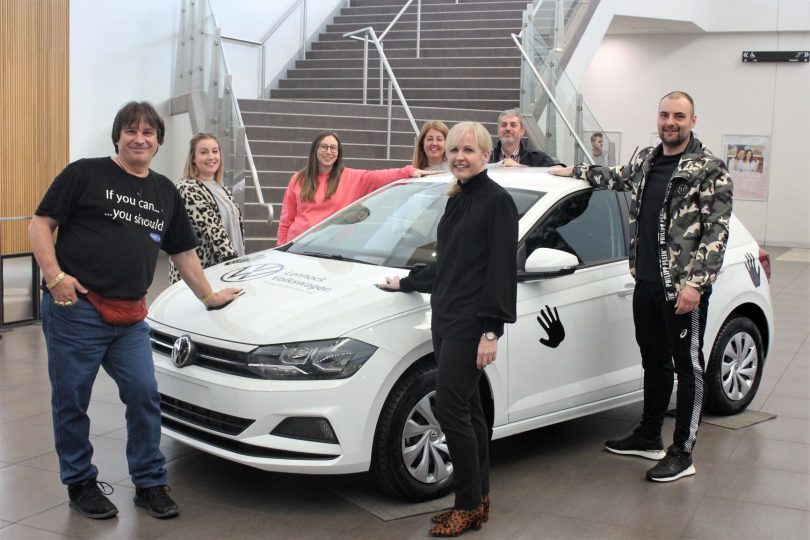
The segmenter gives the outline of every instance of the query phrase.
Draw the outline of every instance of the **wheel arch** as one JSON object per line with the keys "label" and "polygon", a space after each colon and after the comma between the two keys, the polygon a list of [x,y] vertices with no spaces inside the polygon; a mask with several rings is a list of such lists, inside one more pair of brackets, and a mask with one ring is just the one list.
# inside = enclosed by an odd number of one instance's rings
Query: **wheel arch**
{"label": "wheel arch", "polygon": [[740,305],[730,312],[728,316],[724,319],[723,324],[735,316],[744,316],[750,319],[757,327],[760,333],[763,343],[765,354],[763,354],[763,362],[767,357],[767,353],[770,349],[770,344],[771,338],[770,331],[771,329],[765,313],[759,305],[749,302]]}

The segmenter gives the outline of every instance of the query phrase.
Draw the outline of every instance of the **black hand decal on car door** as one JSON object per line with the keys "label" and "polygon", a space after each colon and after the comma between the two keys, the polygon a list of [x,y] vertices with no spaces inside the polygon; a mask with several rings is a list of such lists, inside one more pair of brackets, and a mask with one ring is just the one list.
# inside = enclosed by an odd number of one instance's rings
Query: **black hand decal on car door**
{"label": "black hand decal on car door", "polygon": [[761,283],[761,277],[760,268],[757,266],[756,259],[751,253],[746,253],[745,256],[746,259],[745,266],[753,283],[755,287],[759,287]]}
{"label": "black hand decal on car door", "polygon": [[540,316],[537,317],[538,322],[548,335],[548,338],[541,338],[539,342],[551,348],[555,348],[565,339],[565,331],[558,314],[556,306],[553,310],[546,304],[545,311],[541,309]]}

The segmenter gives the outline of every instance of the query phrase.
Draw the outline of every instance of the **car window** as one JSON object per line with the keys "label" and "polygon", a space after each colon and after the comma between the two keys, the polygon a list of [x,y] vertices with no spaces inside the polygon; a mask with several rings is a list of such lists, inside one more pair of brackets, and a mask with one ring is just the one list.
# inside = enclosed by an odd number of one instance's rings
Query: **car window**
{"label": "car window", "polygon": [[[305,233],[287,248],[288,252],[340,259],[348,259],[385,266],[406,267],[433,262],[435,258],[437,228],[447,202],[448,182],[412,182],[391,185],[352,205],[332,216]],[[521,217],[545,194],[538,191],[507,188],[507,192],[512,196]]]}
{"label": "car window", "polygon": [[625,241],[621,214],[615,194],[609,190],[592,190],[575,194],[560,201],[547,213],[525,238],[526,254],[527,258],[536,248],[549,248],[561,250],[576,255],[581,265],[592,265],[625,258]]}

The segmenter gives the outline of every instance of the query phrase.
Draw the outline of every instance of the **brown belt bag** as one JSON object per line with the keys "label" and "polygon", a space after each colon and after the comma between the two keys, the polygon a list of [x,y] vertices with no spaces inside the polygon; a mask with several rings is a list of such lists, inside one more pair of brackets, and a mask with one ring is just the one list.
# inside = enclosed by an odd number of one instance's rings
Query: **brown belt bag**
{"label": "brown belt bag", "polygon": [[148,312],[145,300],[145,296],[137,300],[115,299],[106,298],[89,290],[86,295],[87,300],[91,303],[105,322],[112,325],[129,325],[144,320]]}

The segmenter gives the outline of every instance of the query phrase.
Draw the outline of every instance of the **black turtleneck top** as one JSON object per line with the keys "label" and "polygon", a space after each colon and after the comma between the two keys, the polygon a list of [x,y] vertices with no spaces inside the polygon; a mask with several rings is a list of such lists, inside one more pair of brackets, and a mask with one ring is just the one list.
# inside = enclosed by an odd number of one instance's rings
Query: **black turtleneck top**
{"label": "black turtleneck top", "polygon": [[446,339],[477,339],[485,332],[494,332],[500,337],[503,333],[503,325],[516,321],[516,303],[517,271],[516,255],[518,228],[517,209],[511,196],[500,186],[490,179],[485,170],[463,183],[459,183],[462,191],[449,199],[444,214],[439,223],[436,262],[424,268],[416,269],[400,281],[401,290],[405,292],[417,291],[431,293],[432,321],[432,333]]}

